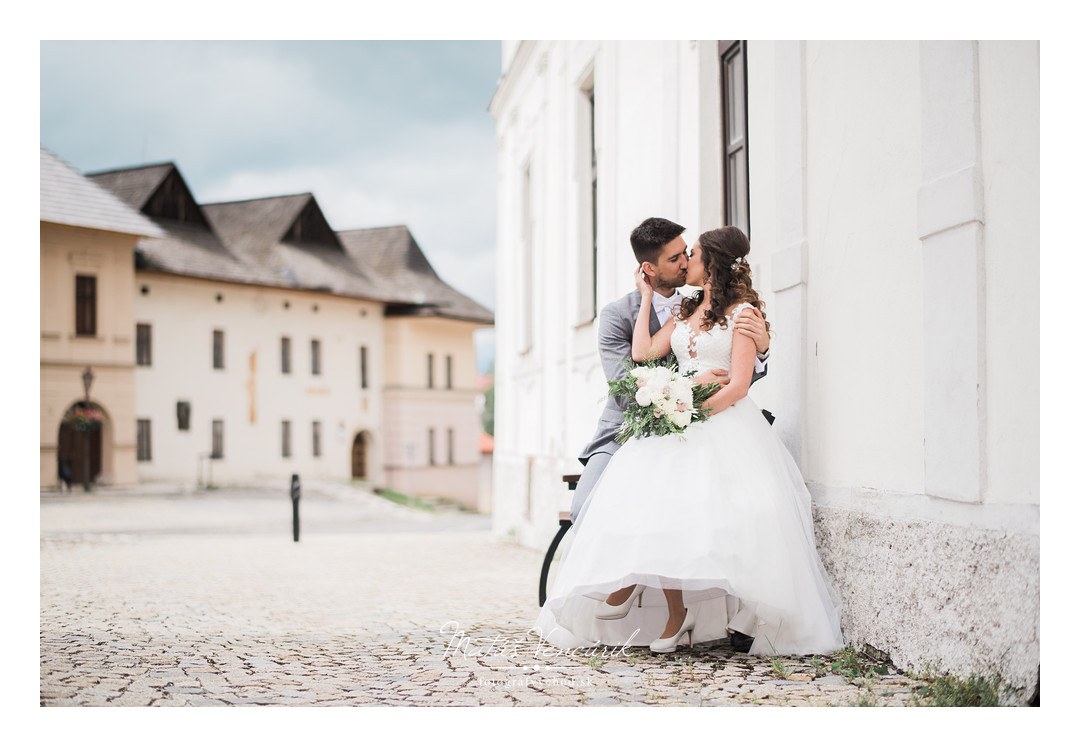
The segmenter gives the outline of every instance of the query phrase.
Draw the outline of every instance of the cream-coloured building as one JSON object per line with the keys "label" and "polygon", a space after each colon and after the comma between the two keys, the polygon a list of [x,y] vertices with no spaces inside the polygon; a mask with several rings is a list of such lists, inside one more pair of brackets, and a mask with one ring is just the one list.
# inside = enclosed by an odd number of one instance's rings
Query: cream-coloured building
{"label": "cream-coloured building", "polygon": [[[311,194],[302,194],[214,204],[198,204],[174,163],[98,172],[87,177],[148,220],[155,234],[126,249],[129,348],[124,352],[131,382],[132,467],[139,481],[221,485],[268,479],[286,481],[293,472],[309,478],[362,480],[373,486],[398,488],[416,495],[444,496],[475,504],[478,488],[479,450],[469,433],[480,428],[474,412],[455,405],[474,378],[473,331],[494,322],[490,312],[440,281],[405,226],[335,233]],[[429,349],[456,367],[458,388],[431,392],[411,385],[412,357],[423,359]],[[456,434],[452,452],[444,439],[432,466],[425,451],[412,466],[395,461],[407,436],[398,421],[407,416],[409,428],[437,428],[440,436]],[[401,250],[407,272],[393,271],[394,255]],[[374,236],[390,236],[393,241],[371,241]]]}
{"label": "cream-coloured building", "polygon": [[648,215],[665,216],[688,226],[687,240],[721,224],[739,224],[751,238],[750,262],[775,332],[768,376],[752,387],[751,398],[777,415],[775,426],[796,459],[812,493],[819,549],[844,603],[843,628],[847,642],[884,651],[899,665],[912,668],[937,660],[950,672],[998,673],[1030,694],[1039,669],[1039,44],[1035,42],[924,42],[508,41],[503,44],[503,73],[492,103],[499,143],[496,386],[499,401],[516,403],[497,412],[494,525],[536,549],[546,546],[572,498],[559,477],[580,470],[576,456],[595,430],[606,388],[596,349],[596,314],[603,305],[633,289],[629,231]]}
{"label": "cream-coloured building", "polygon": [[[42,147],[40,158],[40,375],[41,420],[40,482],[43,487],[58,485],[60,465],[65,464],[74,483],[98,481],[132,483],[136,475],[136,449],[133,285],[134,279],[133,249],[140,237],[161,236],[159,228]],[[101,427],[89,433],[78,432],[64,420],[84,401],[86,393],[83,375],[89,371],[89,407],[100,415]]]}

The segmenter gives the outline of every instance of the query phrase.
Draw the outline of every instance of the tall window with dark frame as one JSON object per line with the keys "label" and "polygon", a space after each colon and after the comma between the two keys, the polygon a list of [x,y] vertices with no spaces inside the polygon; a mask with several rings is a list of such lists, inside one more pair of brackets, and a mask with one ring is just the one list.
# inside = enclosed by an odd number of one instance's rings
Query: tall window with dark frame
{"label": "tall window with dark frame", "polygon": [[150,366],[152,362],[152,343],[151,324],[140,323],[136,325],[136,366]]}
{"label": "tall window with dark frame", "polygon": [[435,378],[434,371],[434,354],[430,353],[427,356],[427,388],[431,389],[435,388],[434,382]]}
{"label": "tall window with dark frame", "polygon": [[368,350],[366,346],[360,346],[360,388],[364,390],[368,389]]}
{"label": "tall window with dark frame", "polygon": [[190,427],[191,405],[189,401],[177,401],[176,411],[177,413],[177,429],[180,431],[189,431]]}
{"label": "tall window with dark frame", "polygon": [[747,88],[746,41],[721,41],[719,45],[721,89],[721,125],[723,150],[724,210],[724,224],[737,226],[750,236],[749,214],[749,182],[747,124]]}
{"label": "tall window with dark frame", "polygon": [[434,428],[428,428],[428,462],[430,466],[436,465],[435,449],[436,447],[436,432]]}
{"label": "tall window with dark frame", "polygon": [[452,356],[448,355],[445,358],[446,387],[449,390],[453,388],[452,375]]}
{"label": "tall window with dark frame", "polygon": [[213,330],[213,369],[224,369],[224,330]]}
{"label": "tall window with dark frame", "polygon": [[291,422],[287,420],[281,420],[281,454],[282,458],[291,458]]}
{"label": "tall window with dark frame", "polygon": [[311,371],[312,375],[321,375],[321,342],[317,339],[311,339]]}
{"label": "tall window with dark frame", "polygon": [[137,419],[137,461],[142,462],[150,462],[152,457],[151,448],[151,442],[150,419]]}
{"label": "tall window with dark frame", "polygon": [[453,453],[454,436],[452,428],[447,428],[447,464],[450,465],[454,464],[454,451]]}
{"label": "tall window with dark frame", "polygon": [[223,459],[224,454],[223,443],[224,442],[223,431],[224,427],[223,420],[212,420],[212,436],[211,453],[210,457],[213,459]]}
{"label": "tall window with dark frame", "polygon": [[281,368],[281,373],[286,374],[291,374],[291,338],[283,336],[280,340]]}
{"label": "tall window with dark frame", "polygon": [[313,457],[321,457],[321,421],[312,421],[312,451]]}
{"label": "tall window with dark frame", "polygon": [[76,335],[94,337],[97,331],[96,322],[96,276],[82,275],[76,275]]}

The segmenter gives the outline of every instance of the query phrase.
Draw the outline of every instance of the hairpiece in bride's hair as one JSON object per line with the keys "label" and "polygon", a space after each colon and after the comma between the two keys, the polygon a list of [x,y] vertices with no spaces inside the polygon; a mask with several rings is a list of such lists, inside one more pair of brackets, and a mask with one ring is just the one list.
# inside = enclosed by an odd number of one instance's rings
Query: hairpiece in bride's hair
{"label": "hairpiece in bride's hair", "polygon": [[737,257],[733,263],[731,264],[730,269],[734,271],[737,270],[740,266],[744,266],[748,264],[744,257]]}

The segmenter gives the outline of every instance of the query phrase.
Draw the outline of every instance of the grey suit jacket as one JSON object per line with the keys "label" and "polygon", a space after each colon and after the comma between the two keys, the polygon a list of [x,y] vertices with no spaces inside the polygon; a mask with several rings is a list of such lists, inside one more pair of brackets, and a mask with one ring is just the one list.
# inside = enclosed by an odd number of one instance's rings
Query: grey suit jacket
{"label": "grey suit jacket", "polygon": [[[607,305],[600,311],[599,320],[598,345],[602,365],[608,382],[627,374],[623,363],[631,358],[633,331],[642,300],[640,293],[637,289]],[[599,420],[596,432],[579,456],[579,461],[584,465],[593,454],[600,453],[612,454],[621,446],[614,440],[623,423],[624,410],[628,403],[625,398],[609,396]],[[650,333],[655,335],[661,327],[654,309],[650,309]],[[767,373],[767,364],[764,372],[754,374],[753,382]]]}

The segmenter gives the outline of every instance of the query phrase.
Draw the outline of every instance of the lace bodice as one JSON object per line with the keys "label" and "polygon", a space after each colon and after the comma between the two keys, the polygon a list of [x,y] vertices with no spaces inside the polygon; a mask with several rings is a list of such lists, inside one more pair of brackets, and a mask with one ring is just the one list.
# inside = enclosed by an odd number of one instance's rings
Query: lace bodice
{"label": "lace bodice", "polygon": [[688,320],[676,320],[670,339],[672,350],[678,362],[680,374],[687,375],[695,371],[699,372],[711,369],[718,369],[730,370],[734,324],[734,320],[742,310],[753,305],[745,302],[734,307],[729,315],[726,329],[721,329],[719,325],[714,325],[711,330],[696,333]]}

